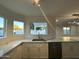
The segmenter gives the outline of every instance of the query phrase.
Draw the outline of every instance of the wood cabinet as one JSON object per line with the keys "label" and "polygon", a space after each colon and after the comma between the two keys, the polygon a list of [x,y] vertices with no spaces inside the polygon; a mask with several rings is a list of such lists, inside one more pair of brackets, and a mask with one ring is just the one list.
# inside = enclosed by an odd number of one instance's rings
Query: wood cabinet
{"label": "wood cabinet", "polygon": [[24,43],[18,46],[10,51],[6,54],[3,56],[9,56],[10,58],[8,59],[32,59],[35,58],[33,59],[39,58],[37,59],[43,58],[47,59],[46,58],[48,59],[48,43],[40,42],[26,42],[28,43]]}
{"label": "wood cabinet", "polygon": [[15,48],[11,51],[6,54],[8,56],[10,56],[10,59],[47,59],[50,58],[48,59],[53,58],[57,59],[55,58],[60,59],[61,57],[61,51],[62,53],[61,48],[61,42],[49,42],[51,43],[45,42],[27,42],[23,43]]}
{"label": "wood cabinet", "polygon": [[26,42],[22,44],[13,49],[3,56],[10,56],[10,58],[8,59],[46,59],[50,58],[48,59],[54,58],[52,59],[56,58],[54,59],[59,59],[64,58],[62,59],[67,58],[65,59],[69,58],[67,59],[74,58],[79,58],[79,51],[78,53],[79,49],[79,42],[48,42],[50,43],[46,42]]}
{"label": "wood cabinet", "polygon": [[62,43],[62,58],[79,58],[79,51],[78,53],[79,49],[79,42],[66,42]]}
{"label": "wood cabinet", "polygon": [[44,43],[40,42],[42,43],[38,42],[33,43],[35,42],[30,42],[28,43],[24,43],[23,46],[23,51],[22,56],[23,54],[23,59],[33,58],[31,59],[36,58],[40,58],[38,59],[43,58],[48,58],[48,43]]}
{"label": "wood cabinet", "polygon": [[9,56],[9,59],[22,59],[22,53],[21,55],[22,51],[22,46],[20,44],[19,46],[13,49],[3,56]]}
{"label": "wood cabinet", "polygon": [[48,43],[41,43],[40,46],[40,58],[48,58]]}
{"label": "wood cabinet", "polygon": [[65,58],[71,58],[72,56],[72,46],[73,48],[72,43],[62,43],[62,57]]}
{"label": "wood cabinet", "polygon": [[73,43],[72,52],[72,58],[79,58],[79,42],[75,42]]}

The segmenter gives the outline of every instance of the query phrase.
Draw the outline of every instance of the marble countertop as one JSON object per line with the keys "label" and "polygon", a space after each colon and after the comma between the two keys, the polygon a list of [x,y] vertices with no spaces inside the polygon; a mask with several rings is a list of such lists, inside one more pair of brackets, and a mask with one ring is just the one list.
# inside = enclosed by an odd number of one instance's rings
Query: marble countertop
{"label": "marble countertop", "polygon": [[3,46],[0,46],[0,57],[4,56],[3,55],[11,50],[23,42],[19,41],[15,41],[10,43],[9,43]]}
{"label": "marble countertop", "polygon": [[0,57],[4,56],[3,55],[11,50],[17,46],[24,42],[78,42],[79,40],[77,39],[72,39],[72,40],[68,38],[66,39],[62,40],[64,39],[57,39],[44,41],[38,41],[26,40],[19,40],[11,42],[3,46],[0,46]]}

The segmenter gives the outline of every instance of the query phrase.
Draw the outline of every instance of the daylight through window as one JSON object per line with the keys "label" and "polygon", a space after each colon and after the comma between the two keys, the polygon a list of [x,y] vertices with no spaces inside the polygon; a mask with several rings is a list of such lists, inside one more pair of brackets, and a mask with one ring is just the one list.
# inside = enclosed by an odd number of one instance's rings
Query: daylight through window
{"label": "daylight through window", "polygon": [[47,30],[47,23],[43,22],[38,22],[40,23],[36,22],[34,23],[32,23],[31,26],[31,34],[34,35],[47,35],[48,31]]}
{"label": "daylight through window", "polygon": [[0,17],[0,38],[3,38],[5,34],[5,19],[2,17]]}
{"label": "daylight through window", "polygon": [[14,21],[14,28],[13,32],[14,34],[19,35],[24,34],[24,22],[18,21]]}

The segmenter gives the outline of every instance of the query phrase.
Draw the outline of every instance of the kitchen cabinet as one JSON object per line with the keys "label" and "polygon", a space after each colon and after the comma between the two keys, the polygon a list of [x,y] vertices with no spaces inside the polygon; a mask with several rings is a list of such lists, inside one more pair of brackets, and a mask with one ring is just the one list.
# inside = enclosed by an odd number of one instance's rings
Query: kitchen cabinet
{"label": "kitchen cabinet", "polygon": [[0,59],[10,59],[10,57],[8,56],[4,56],[0,57]]}
{"label": "kitchen cabinet", "polygon": [[75,41],[76,42],[24,42],[10,51],[7,53],[2,57],[0,57],[0,59],[62,59],[60,58],[64,59],[66,58],[67,59],[78,59],[79,57],[79,51],[78,53],[79,49],[79,42]]}
{"label": "kitchen cabinet", "polygon": [[73,47],[72,43],[68,42],[70,43],[64,43],[66,42],[62,43],[62,57],[65,58],[71,58],[72,56]]}
{"label": "kitchen cabinet", "polygon": [[38,59],[43,58],[48,58],[48,43],[43,43],[45,42],[41,43],[43,42],[34,42],[36,43],[32,42],[27,42],[29,43],[24,43],[23,46],[23,51],[22,56],[23,54],[23,59],[25,59],[32,58],[30,59],[36,58],[40,58]]}
{"label": "kitchen cabinet", "polygon": [[79,58],[79,42],[74,42],[73,45],[72,50],[73,48],[72,54],[72,58]]}
{"label": "kitchen cabinet", "polygon": [[41,43],[40,46],[40,58],[48,58],[48,49],[49,51],[48,47],[48,43]]}
{"label": "kitchen cabinet", "polygon": [[62,51],[60,50],[62,50],[61,46],[61,42],[23,42],[23,43],[13,49],[3,56],[10,56],[10,59],[50,59],[52,58],[55,59],[53,58],[57,59],[61,59],[61,55]]}
{"label": "kitchen cabinet", "polygon": [[48,59],[48,43],[40,42],[26,42],[28,43],[23,43],[20,45],[16,47],[4,55],[5,56],[9,56],[9,59],[31,59],[36,58],[34,59],[39,58],[37,59],[43,58]]}
{"label": "kitchen cabinet", "polygon": [[62,58],[79,58],[79,51],[78,53],[79,49],[79,42],[63,42],[62,45]]}
{"label": "kitchen cabinet", "polygon": [[4,56],[8,56],[9,58],[10,59],[22,59],[22,53],[21,55],[22,51],[22,45],[19,45],[19,46],[13,49],[4,55]]}

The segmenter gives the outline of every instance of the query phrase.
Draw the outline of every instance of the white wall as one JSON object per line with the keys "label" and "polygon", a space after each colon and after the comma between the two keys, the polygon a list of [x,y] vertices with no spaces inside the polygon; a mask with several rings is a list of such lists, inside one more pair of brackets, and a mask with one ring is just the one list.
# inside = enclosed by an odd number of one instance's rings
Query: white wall
{"label": "white wall", "polygon": [[13,20],[15,19],[20,21],[24,21],[25,23],[24,18],[24,17],[21,18],[17,17],[22,15],[20,15],[15,13],[10,11],[11,10],[6,9],[5,7],[0,5],[0,17],[4,17],[7,22],[7,27],[6,34],[7,34],[5,38],[1,39],[0,37],[0,45],[8,44],[10,42],[16,40],[25,39],[25,36],[24,35],[20,36],[13,36]]}
{"label": "white wall", "polygon": [[[0,39],[0,45],[3,45],[15,40],[27,39],[25,40],[29,39],[32,40],[30,39],[37,38],[37,36],[34,36],[30,34],[30,24],[33,22],[46,22],[46,21],[43,16],[28,16],[30,17],[24,16],[19,18],[18,16],[22,16],[22,15],[15,13],[7,9],[3,6],[0,5],[0,16],[2,16],[6,18],[7,22],[7,33],[5,34],[7,34],[6,38],[2,39]],[[20,21],[24,21],[25,23],[25,35],[19,36],[13,36],[13,20],[15,19]],[[51,28],[48,24],[48,35],[44,36],[41,37],[47,40],[55,39],[56,37],[56,29],[55,31],[56,27],[55,19],[54,19],[50,16],[48,16],[49,21],[51,22],[53,26],[52,25],[53,29],[51,29]]]}

